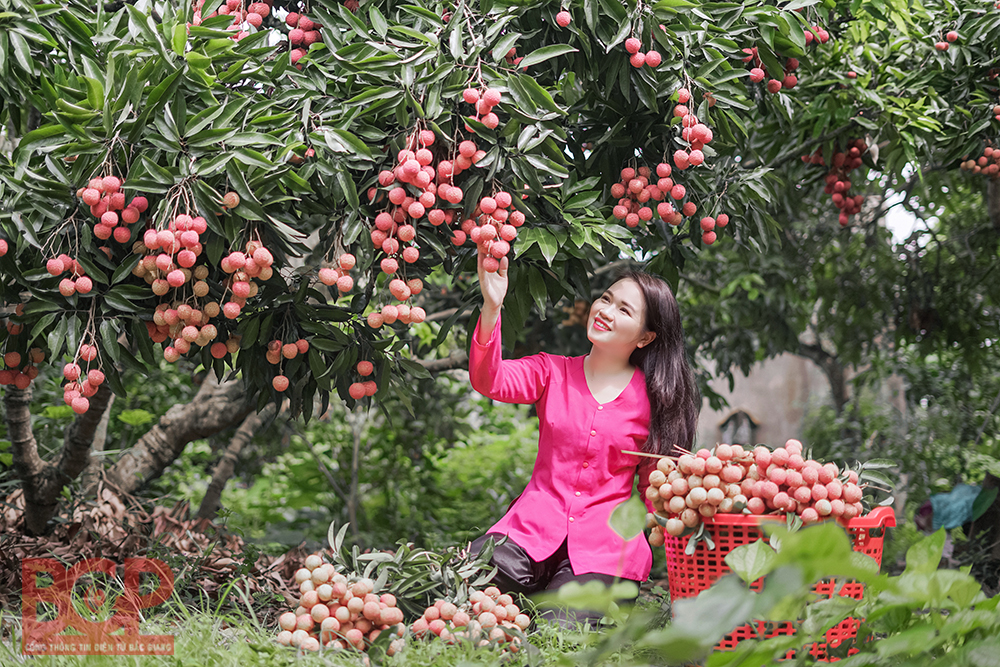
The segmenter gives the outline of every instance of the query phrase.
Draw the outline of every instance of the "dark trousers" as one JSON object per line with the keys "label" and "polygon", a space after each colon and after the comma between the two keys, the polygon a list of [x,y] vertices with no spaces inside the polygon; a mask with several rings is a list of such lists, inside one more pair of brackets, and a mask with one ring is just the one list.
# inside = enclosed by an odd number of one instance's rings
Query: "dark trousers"
{"label": "dark trousers", "polygon": [[[542,591],[555,591],[568,582],[575,581],[581,584],[594,580],[600,581],[610,587],[614,582],[624,580],[607,574],[595,573],[574,574],[569,558],[567,540],[550,556],[541,562],[534,561],[523,548],[507,537],[503,544],[496,546],[490,562],[498,569],[492,583],[505,592],[526,596]],[[587,625],[592,629],[596,629],[603,615],[601,611],[548,608],[541,612],[540,617],[551,621],[566,629],[574,629],[578,622]],[[471,542],[470,552],[478,554],[490,536],[497,542],[506,537],[500,534],[488,533]],[[623,600],[619,602],[630,602],[633,600]]]}

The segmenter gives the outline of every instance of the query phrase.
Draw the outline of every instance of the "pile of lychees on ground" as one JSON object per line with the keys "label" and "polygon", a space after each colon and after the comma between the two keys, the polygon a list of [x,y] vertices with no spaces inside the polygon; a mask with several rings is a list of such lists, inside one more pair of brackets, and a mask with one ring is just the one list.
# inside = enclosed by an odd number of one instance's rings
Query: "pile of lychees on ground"
{"label": "pile of lychees on ground", "polygon": [[298,608],[280,615],[277,640],[281,644],[309,651],[332,650],[350,650],[366,652],[384,632],[391,638],[385,648],[387,655],[393,655],[402,649],[407,638],[431,638],[435,636],[447,642],[472,641],[478,646],[496,646],[505,651],[518,652],[523,632],[531,623],[529,616],[521,611],[510,596],[493,586],[480,590],[471,587],[465,601],[438,600],[408,627],[404,622],[404,611],[397,606],[396,597],[389,593],[377,594],[373,579],[340,573],[317,553],[306,558],[304,567],[295,572],[295,581],[301,593]]}
{"label": "pile of lychees on ground", "polygon": [[649,540],[652,546],[663,546],[666,535],[680,536],[718,513],[745,513],[757,515],[768,513],[796,513],[806,525],[829,517],[845,521],[862,514],[862,489],[858,484],[858,473],[853,470],[840,470],[836,464],[802,458],[802,443],[789,439],[784,446],[772,450],[762,444],[749,451],[738,445],[719,444],[713,451],[702,449],[693,454],[661,458],[650,475],[646,495],[656,511],[650,519],[653,524]]}

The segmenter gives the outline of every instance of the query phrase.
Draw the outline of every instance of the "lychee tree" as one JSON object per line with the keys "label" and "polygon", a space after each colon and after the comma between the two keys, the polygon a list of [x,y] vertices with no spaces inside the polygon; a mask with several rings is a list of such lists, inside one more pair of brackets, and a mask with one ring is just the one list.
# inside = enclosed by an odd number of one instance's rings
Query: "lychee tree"
{"label": "lychee tree", "polygon": [[[455,317],[433,325],[436,299],[423,283],[460,281],[471,273],[480,248],[495,267],[504,256],[511,260],[511,285],[503,334],[514,338],[533,311],[567,298],[589,299],[593,268],[623,254],[637,256],[676,283],[681,268],[717,242],[758,253],[778,229],[771,203],[782,198],[788,162],[816,149],[826,164],[898,174],[906,163],[953,161],[996,128],[986,108],[996,95],[983,68],[996,57],[997,14],[932,2],[918,12],[831,2],[716,4],[674,0],[572,4],[339,2],[196,2],[38,5],[17,2],[0,15],[0,111],[12,149],[0,172],[0,274],[9,316],[4,346],[7,415],[16,466],[34,514],[31,530],[42,530],[59,491],[79,470],[109,391],[124,392],[122,373],[141,373],[161,360],[198,364],[219,378],[196,403],[197,420],[180,410],[111,468],[109,478],[128,492],[156,475],[193,439],[240,422],[248,413],[285,398],[307,419],[334,397],[352,404],[406,385],[407,373],[427,373],[412,353],[415,338],[431,338],[440,348]],[[80,414],[72,442],[55,465],[38,457],[27,416],[33,376],[65,383],[65,400]],[[943,52],[929,38],[945,24],[959,34]],[[856,202],[836,171],[841,204],[853,212]],[[463,295],[458,313],[474,308],[475,289]],[[835,165],[849,137],[859,150]]]}

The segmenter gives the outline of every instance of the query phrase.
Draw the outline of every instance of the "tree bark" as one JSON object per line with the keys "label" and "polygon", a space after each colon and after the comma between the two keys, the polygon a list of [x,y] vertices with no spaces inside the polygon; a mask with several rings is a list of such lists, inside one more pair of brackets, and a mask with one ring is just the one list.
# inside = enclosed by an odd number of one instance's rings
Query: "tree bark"
{"label": "tree bark", "polygon": [[261,413],[250,413],[237,430],[215,468],[212,479],[201,502],[196,516],[200,519],[212,520],[221,506],[221,496],[228,479],[232,477],[236,463],[243,448],[275,411],[275,404],[271,403],[267,405]]}
{"label": "tree bark", "polygon": [[12,445],[13,464],[17,477],[21,480],[25,501],[25,528],[30,534],[37,535],[44,533],[51,518],[57,511],[60,495],[64,487],[78,477],[89,461],[90,448],[98,425],[106,409],[112,393],[105,383],[90,400],[90,408],[85,414],[79,415],[67,431],[62,449],[55,463],[42,460],[32,431],[30,407],[32,392],[31,388],[20,390],[8,385],[4,399],[8,429]]}
{"label": "tree bark", "polygon": [[455,352],[444,358],[433,360],[415,360],[430,373],[436,373],[448,370],[461,368],[464,369],[468,367],[469,358],[467,353],[464,350]]}
{"label": "tree bark", "polygon": [[133,493],[150,481],[160,476],[167,466],[177,458],[189,442],[212,435],[242,422],[254,408],[245,395],[242,381],[238,380],[221,383],[211,374],[205,381],[191,403],[172,406],[153,428],[143,436],[137,444],[124,453],[108,471],[107,476],[109,482],[126,493]]}
{"label": "tree bark", "polygon": [[1000,233],[1000,181],[990,178],[987,182],[987,208],[991,224],[996,231]]}
{"label": "tree bark", "polygon": [[847,387],[847,381],[845,369],[836,356],[829,353],[818,343],[814,344],[806,344],[800,341],[797,353],[801,356],[811,359],[823,370],[831,386],[831,392],[837,414],[842,414],[843,410],[849,399]]}
{"label": "tree bark", "polygon": [[101,457],[96,455],[105,450],[111,410],[116,397],[112,392],[102,417],[96,429],[90,453],[89,462],[81,476],[81,486],[89,493],[98,483],[102,465]]}

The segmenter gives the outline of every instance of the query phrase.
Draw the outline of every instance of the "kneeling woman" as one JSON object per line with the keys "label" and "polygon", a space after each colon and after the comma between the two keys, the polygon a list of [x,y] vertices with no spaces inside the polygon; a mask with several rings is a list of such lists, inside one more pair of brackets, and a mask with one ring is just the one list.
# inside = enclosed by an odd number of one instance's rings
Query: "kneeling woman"
{"label": "kneeling woman", "polygon": [[[675,445],[691,449],[701,402],[686,356],[677,302],[665,281],[645,273],[631,271],[621,274],[591,307],[586,329],[592,348],[586,356],[566,357],[542,353],[509,361],[501,358],[500,311],[507,289],[507,258],[496,273],[485,272],[480,252],[479,277],[484,303],[471,345],[470,375],[473,388],[495,401],[536,405],[539,422],[539,447],[534,469],[527,487],[502,518],[470,546],[477,553],[488,537],[508,536],[495,551],[491,561],[499,569],[494,583],[508,592],[527,594],[556,589],[568,582],[598,580],[610,585],[616,578],[641,582],[647,580],[652,562],[650,547],[642,534],[626,542],[608,526],[611,510],[630,497],[638,468],[641,498],[656,460],[623,452],[628,450],[670,455]],[[556,611],[546,615],[560,623],[579,621],[596,624],[601,614],[584,612],[569,615]]]}

